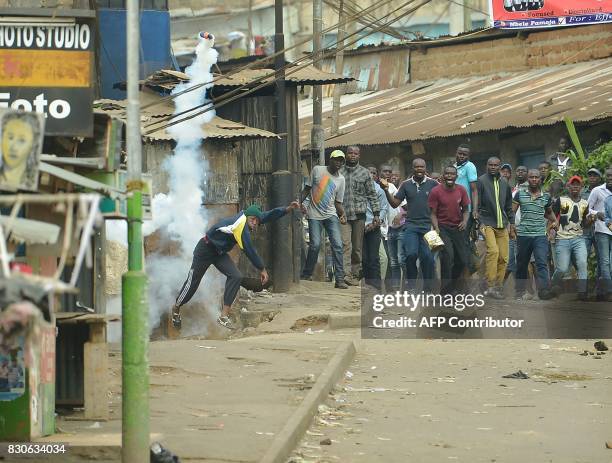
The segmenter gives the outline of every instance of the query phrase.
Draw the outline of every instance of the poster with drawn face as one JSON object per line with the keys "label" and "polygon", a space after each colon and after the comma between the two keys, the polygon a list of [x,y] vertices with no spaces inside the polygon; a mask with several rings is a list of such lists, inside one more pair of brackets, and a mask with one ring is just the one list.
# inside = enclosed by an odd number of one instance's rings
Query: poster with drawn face
{"label": "poster with drawn face", "polygon": [[0,401],[9,401],[17,398],[24,394],[25,390],[25,376],[26,372],[25,367],[23,346],[17,348],[8,350],[0,348]]}
{"label": "poster with drawn face", "polygon": [[38,186],[40,156],[42,149],[44,133],[44,116],[39,113],[10,110],[0,111],[0,190],[11,191],[23,190],[36,191]]}

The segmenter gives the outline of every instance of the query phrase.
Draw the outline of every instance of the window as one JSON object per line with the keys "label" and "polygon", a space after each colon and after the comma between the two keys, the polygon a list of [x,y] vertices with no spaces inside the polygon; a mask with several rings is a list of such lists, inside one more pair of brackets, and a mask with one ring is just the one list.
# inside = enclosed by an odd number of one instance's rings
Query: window
{"label": "window", "polygon": [[545,160],[545,156],[544,147],[538,149],[519,152],[519,165],[523,165],[530,169],[537,169],[540,163]]}

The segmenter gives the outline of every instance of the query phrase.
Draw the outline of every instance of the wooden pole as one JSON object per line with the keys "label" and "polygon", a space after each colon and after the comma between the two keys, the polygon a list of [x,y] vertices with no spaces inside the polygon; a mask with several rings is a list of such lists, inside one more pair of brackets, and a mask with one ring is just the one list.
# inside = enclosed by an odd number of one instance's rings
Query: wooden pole
{"label": "wooden pole", "polygon": [[[344,6],[344,0],[339,0],[339,14],[337,38],[337,43],[336,48],[337,50],[335,58],[335,70],[336,74],[343,75],[343,70],[344,40],[346,32]],[[345,83],[337,83],[334,87],[332,113],[331,132],[333,136],[339,133],[339,122],[340,110],[341,96],[344,92]]]}

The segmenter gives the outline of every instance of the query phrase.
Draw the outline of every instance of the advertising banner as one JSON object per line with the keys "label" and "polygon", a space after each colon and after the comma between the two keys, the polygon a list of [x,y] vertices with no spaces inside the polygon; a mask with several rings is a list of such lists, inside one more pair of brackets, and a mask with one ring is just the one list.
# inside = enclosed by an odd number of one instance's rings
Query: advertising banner
{"label": "advertising banner", "polygon": [[94,39],[95,35],[91,21],[83,18],[62,18],[62,22],[55,22],[50,18],[28,17],[21,18],[3,17],[0,21],[0,108],[20,109],[26,111],[35,111],[44,115],[46,119],[46,135],[91,136],[93,129],[93,113],[92,109],[93,97]]}
{"label": "advertising banner", "polygon": [[492,14],[492,20],[494,27],[504,29],[526,29],[595,24],[612,22],[612,2],[608,0],[490,0],[490,10]]}

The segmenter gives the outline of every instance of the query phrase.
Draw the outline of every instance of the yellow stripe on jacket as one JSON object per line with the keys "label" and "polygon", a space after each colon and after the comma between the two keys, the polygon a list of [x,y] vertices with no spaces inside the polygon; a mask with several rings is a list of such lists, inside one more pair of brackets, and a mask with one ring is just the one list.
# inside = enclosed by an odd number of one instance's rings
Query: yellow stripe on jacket
{"label": "yellow stripe on jacket", "polygon": [[224,227],[220,227],[218,230],[224,233],[233,235],[240,249],[244,249],[242,238],[242,234],[246,223],[247,218],[243,213],[235,222],[230,225]]}

